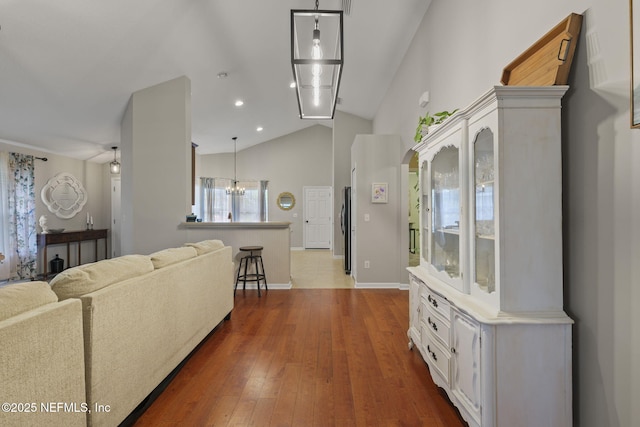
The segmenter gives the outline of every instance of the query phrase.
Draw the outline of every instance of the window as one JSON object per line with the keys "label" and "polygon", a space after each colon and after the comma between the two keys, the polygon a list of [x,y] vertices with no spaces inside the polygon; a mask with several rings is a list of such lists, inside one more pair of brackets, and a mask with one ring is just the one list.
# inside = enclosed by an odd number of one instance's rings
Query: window
{"label": "window", "polygon": [[201,179],[200,206],[200,218],[206,222],[227,222],[231,220],[241,222],[259,222],[268,220],[267,207],[267,187],[268,181],[239,181],[238,186],[245,189],[245,195],[233,194],[227,194],[227,188],[233,187],[233,180],[226,178],[203,178]]}

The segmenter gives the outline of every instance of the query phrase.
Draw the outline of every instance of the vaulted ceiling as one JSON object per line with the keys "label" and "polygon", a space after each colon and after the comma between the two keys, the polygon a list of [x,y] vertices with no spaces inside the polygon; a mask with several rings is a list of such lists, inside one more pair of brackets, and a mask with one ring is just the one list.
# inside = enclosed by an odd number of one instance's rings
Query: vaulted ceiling
{"label": "vaulted ceiling", "polygon": [[[3,0],[0,18],[0,141],[11,142],[74,158],[102,162],[112,158],[111,146],[119,145],[121,120],[132,92],[184,75],[190,78],[192,93],[192,138],[201,154],[233,151],[232,136],[237,136],[239,149],[264,142],[318,123],[299,119],[294,89],[288,87],[292,80],[290,53],[290,9],[314,9],[316,2],[309,0],[108,0]],[[373,118],[431,0],[326,0],[319,2],[320,9],[340,9],[351,6],[344,20],[344,65],[338,110],[369,119]],[[245,102],[240,109],[233,104],[238,98]],[[227,78],[218,78],[219,73],[226,73]]]}

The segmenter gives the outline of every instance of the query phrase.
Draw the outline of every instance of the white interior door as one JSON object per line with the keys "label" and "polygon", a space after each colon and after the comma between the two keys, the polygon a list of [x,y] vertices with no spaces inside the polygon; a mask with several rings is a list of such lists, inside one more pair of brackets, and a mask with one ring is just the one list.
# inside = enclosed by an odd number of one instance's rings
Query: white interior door
{"label": "white interior door", "polygon": [[304,211],[304,244],[305,249],[331,249],[332,220],[332,191],[331,187],[304,187],[303,203]]}

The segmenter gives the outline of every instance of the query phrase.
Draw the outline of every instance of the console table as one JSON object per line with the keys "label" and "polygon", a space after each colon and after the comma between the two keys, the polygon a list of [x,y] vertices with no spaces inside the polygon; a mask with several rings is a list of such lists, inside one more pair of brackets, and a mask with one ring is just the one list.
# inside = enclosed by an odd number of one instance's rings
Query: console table
{"label": "console table", "polygon": [[77,258],[78,264],[81,264],[81,242],[86,241],[95,241],[95,253],[94,260],[98,261],[98,240],[104,239],[105,257],[108,257],[107,240],[108,229],[98,229],[94,230],[72,231],[57,233],[37,234],[37,241],[38,251],[43,250],[43,275],[46,280],[48,276],[47,246],[51,245],[62,244],[66,244],[67,248],[67,267],[71,266],[70,259],[70,243],[78,243],[78,253]]}

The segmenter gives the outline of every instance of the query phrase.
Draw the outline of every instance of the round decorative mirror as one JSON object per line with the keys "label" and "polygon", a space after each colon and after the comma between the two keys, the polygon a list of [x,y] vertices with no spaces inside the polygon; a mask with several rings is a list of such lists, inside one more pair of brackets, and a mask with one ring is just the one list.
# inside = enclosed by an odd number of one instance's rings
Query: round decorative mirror
{"label": "round decorative mirror", "polygon": [[291,210],[295,205],[295,198],[293,194],[289,192],[283,192],[281,193],[280,193],[277,199],[277,203],[279,208],[283,210]]}

